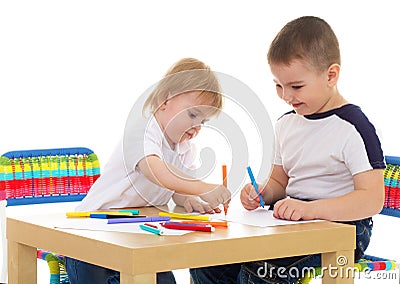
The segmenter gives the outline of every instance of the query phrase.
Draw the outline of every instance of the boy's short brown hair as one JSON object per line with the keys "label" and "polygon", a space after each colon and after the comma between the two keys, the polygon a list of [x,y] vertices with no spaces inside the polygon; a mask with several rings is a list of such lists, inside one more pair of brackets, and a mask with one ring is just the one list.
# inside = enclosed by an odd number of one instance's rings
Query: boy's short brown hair
{"label": "boy's short brown hair", "polygon": [[290,64],[292,60],[299,59],[307,62],[319,71],[327,70],[330,65],[335,64],[341,64],[339,43],[335,34],[327,22],[317,17],[309,16],[305,16],[296,19],[286,24],[277,35],[271,44],[267,56],[268,64]]}

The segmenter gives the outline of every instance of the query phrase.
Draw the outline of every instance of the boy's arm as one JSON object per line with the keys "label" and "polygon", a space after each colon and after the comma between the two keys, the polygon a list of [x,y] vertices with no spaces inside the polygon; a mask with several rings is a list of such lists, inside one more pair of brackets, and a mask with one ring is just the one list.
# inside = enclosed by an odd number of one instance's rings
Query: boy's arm
{"label": "boy's arm", "polygon": [[294,199],[286,199],[276,202],[274,209],[274,216],[278,218],[293,220],[304,220],[321,219],[333,221],[349,221],[363,219],[379,213],[382,209],[384,201],[384,189],[383,170],[376,169],[360,173],[353,176],[354,186],[354,191],[339,197],[318,200],[307,202]]}
{"label": "boy's arm", "polygon": [[279,165],[273,165],[272,171],[270,177],[268,181],[261,190],[261,193],[266,204],[273,204],[277,201],[286,197],[286,187],[288,183],[288,177],[283,169],[283,166]]}
{"label": "boy's arm", "polygon": [[379,213],[383,207],[385,195],[384,186],[383,170],[377,169],[360,173],[353,176],[354,186],[354,191],[345,195],[336,198],[332,198],[323,200],[313,201],[315,203],[313,206],[316,213],[316,218],[328,220],[341,221],[357,220],[372,216]]}
{"label": "boy's arm", "polygon": [[165,188],[169,189],[181,194],[196,195],[205,201],[209,203],[211,207],[216,208],[219,204],[223,204],[230,200],[231,195],[228,189],[221,185],[215,184],[210,184],[194,178],[186,174],[174,166],[163,161],[158,156],[150,155],[139,161],[138,166],[140,170],[145,176],[149,180],[154,183]]}

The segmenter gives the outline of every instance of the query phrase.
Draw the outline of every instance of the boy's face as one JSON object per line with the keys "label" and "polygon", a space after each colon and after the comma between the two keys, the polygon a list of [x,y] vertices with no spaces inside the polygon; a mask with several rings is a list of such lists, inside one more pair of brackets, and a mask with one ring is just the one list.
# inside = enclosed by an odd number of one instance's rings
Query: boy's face
{"label": "boy's face", "polygon": [[271,64],[270,67],[276,86],[277,93],[280,98],[293,107],[297,114],[302,115],[306,115],[324,112],[333,108],[335,103],[335,93],[331,83],[329,84],[330,77],[328,71],[324,72],[318,72],[311,66],[304,61],[300,60],[293,60],[290,65],[282,64]]}
{"label": "boy's face", "polygon": [[171,148],[174,148],[175,143],[180,143],[186,140],[192,139],[197,136],[197,135],[201,129],[202,124],[209,120],[213,109],[213,107],[199,99],[199,92],[195,91],[174,96],[170,99],[159,108],[156,114],[157,119]]}

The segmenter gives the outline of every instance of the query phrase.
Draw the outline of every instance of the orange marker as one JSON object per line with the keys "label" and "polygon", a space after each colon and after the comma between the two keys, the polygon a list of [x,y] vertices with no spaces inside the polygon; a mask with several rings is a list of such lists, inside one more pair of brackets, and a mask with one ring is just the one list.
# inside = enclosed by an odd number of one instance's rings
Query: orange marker
{"label": "orange marker", "polygon": [[[227,189],[227,169],[226,165],[222,165],[222,174],[223,180],[223,184]],[[228,204],[224,204],[224,212],[226,216],[227,214],[228,208]]]}
{"label": "orange marker", "polygon": [[192,220],[190,221],[180,221],[180,223],[185,224],[197,224],[210,225],[214,227],[228,227],[228,225],[227,221],[200,221]]}

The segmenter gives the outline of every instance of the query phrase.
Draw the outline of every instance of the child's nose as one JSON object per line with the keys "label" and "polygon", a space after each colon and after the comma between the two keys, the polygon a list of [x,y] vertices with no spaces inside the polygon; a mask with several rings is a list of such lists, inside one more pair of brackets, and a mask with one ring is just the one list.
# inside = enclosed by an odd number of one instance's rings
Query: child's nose
{"label": "child's nose", "polygon": [[199,132],[201,129],[201,124],[199,124],[192,127],[196,132]]}
{"label": "child's nose", "polygon": [[191,131],[189,132],[191,132],[195,135],[197,135],[201,129],[201,125],[195,125],[191,127]]}
{"label": "child's nose", "polygon": [[286,89],[287,90],[282,90],[281,97],[285,102],[289,103],[292,99],[293,96],[292,95],[290,91]]}

